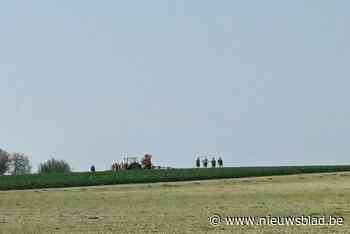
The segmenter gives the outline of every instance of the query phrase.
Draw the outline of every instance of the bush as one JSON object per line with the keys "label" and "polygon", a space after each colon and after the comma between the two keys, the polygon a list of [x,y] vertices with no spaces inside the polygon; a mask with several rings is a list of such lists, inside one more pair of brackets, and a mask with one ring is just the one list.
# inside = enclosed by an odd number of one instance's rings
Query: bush
{"label": "bush", "polygon": [[39,165],[38,173],[40,174],[45,173],[67,173],[71,172],[71,168],[68,163],[62,160],[58,160],[53,158]]}

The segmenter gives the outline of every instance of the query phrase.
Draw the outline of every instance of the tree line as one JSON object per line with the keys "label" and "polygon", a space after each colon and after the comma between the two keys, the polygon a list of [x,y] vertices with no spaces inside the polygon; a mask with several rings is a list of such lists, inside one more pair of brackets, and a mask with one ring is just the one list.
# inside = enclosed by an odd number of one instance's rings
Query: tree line
{"label": "tree line", "polygon": [[[24,175],[32,173],[32,167],[30,162],[29,157],[24,154],[15,152],[16,153],[10,153],[0,148],[0,175],[8,174],[15,175]],[[38,170],[38,174],[45,173],[62,173],[71,172],[71,168],[69,164],[63,160],[60,160],[52,158],[52,159],[46,161],[40,164]]]}

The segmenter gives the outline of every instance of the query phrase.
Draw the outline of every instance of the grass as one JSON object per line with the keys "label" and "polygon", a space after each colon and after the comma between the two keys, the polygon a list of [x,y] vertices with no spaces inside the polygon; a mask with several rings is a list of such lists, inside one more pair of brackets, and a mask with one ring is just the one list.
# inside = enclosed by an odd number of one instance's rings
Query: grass
{"label": "grass", "polygon": [[[285,176],[231,179],[203,181],[179,182],[147,184],[107,186],[11,191],[0,192],[0,233],[126,233],[316,233],[350,233],[350,172],[345,172],[336,173],[291,175]],[[315,216],[328,215],[344,217],[346,223],[342,226],[227,226],[223,225],[216,227],[209,226],[208,217],[215,213],[232,216],[293,216],[310,215]]]}
{"label": "grass", "polygon": [[0,190],[13,190],[26,189],[49,188],[72,187],[85,186],[121,184],[140,183],[163,182],[201,180],[227,178],[254,177],[263,176],[284,175],[306,173],[335,172],[346,171],[350,171],[350,166],[345,165],[343,166],[304,166],[282,167],[246,167],[195,169],[181,169],[159,170],[140,170],[124,171],[116,173],[108,171],[92,173],[86,172],[78,173],[56,174],[40,174],[16,176],[0,176]]}

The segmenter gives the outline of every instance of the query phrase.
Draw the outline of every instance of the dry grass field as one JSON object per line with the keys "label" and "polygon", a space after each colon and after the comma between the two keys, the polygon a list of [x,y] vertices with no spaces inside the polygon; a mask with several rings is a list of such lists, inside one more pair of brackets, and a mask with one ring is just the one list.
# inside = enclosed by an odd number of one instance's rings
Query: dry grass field
{"label": "dry grass field", "polygon": [[[350,233],[350,172],[339,173],[317,174],[231,179],[191,182],[163,183],[72,188],[62,189],[47,189],[19,191],[6,191],[0,192],[0,233],[129,233],[316,233]],[[269,225],[255,226],[221,225],[214,227],[209,224],[209,217],[216,212],[222,216],[295,216],[308,215],[315,216],[330,215],[344,218],[345,224],[340,226],[273,226]]]}

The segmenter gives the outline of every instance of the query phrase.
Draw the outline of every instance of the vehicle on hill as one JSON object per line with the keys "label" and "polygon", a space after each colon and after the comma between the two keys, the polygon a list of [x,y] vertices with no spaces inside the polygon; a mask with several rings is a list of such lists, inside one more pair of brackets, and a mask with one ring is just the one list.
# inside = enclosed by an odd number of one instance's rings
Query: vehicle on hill
{"label": "vehicle on hill", "polygon": [[127,156],[123,157],[123,160],[119,163],[117,163],[117,162],[112,165],[112,171],[126,170],[149,169],[153,169],[154,167],[152,164],[152,155],[147,153],[143,157],[139,159],[139,157],[131,157]]}

